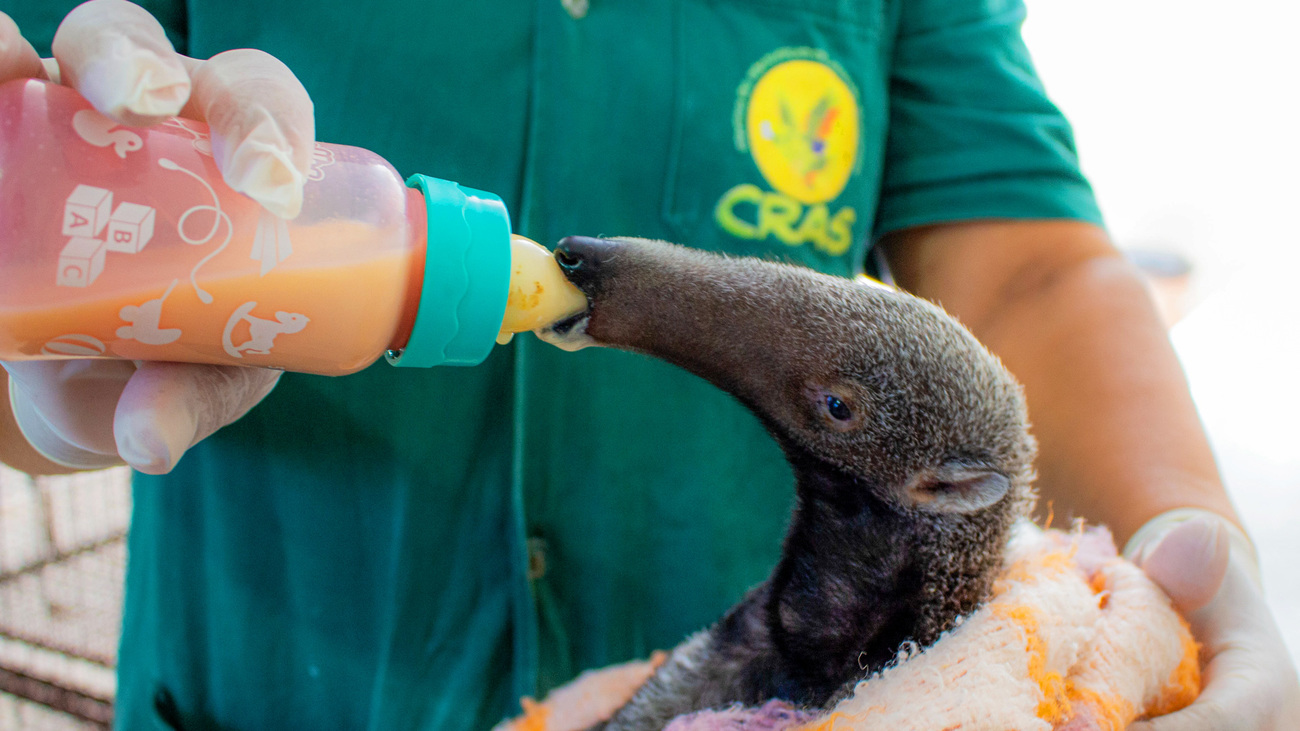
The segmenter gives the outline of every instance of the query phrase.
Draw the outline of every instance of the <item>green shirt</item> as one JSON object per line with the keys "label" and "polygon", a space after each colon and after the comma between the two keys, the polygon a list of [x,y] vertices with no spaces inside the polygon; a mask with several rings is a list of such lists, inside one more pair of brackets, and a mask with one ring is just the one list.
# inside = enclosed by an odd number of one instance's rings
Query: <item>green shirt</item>
{"label": "green shirt", "polygon": [[[569,355],[523,335],[475,368],[416,371],[380,366],[340,379],[289,374],[261,407],[192,450],[170,476],[136,478],[119,676],[117,724],[124,729],[483,729],[517,710],[519,696],[540,694],[584,669],[643,656],[709,624],[773,566],[792,501],[792,478],[777,449],[748,412],[704,382],[647,358],[597,349]],[[789,260],[845,276],[861,270],[871,241],[887,231],[934,222],[993,217],[1100,219],[1078,167],[1068,125],[1045,97],[1018,34],[1024,11],[1019,0],[592,0],[586,17],[574,18],[559,0],[395,3],[328,0],[148,1],[181,51],[202,58],[236,46],[263,48],[293,68],[315,101],[318,139],[375,149],[404,173],[423,172],[502,195],[518,232],[549,244],[569,233],[652,236],[710,249]],[[20,0],[12,15],[42,51],[70,1]]]}

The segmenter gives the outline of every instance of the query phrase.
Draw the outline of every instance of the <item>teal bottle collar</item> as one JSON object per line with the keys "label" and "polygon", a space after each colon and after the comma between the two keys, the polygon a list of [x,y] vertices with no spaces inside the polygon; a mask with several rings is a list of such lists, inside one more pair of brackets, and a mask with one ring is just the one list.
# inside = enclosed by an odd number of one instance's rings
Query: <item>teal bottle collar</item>
{"label": "teal bottle collar", "polygon": [[407,179],[407,186],[421,190],[427,209],[427,245],[423,283],[417,313],[408,342],[401,351],[389,351],[386,358],[392,365],[406,367],[428,367],[440,365],[476,365],[485,359],[495,343],[505,311],[510,275],[510,221],[505,205],[498,196],[451,182],[416,174]]}

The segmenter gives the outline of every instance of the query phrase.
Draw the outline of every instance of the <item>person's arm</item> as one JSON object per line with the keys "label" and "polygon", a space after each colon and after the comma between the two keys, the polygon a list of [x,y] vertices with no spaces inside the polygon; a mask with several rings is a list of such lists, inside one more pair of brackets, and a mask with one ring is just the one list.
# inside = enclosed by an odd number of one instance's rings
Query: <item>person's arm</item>
{"label": "person's arm", "polygon": [[1058,517],[1078,516],[1110,527],[1120,545],[1150,518],[1176,507],[1202,507],[1238,522],[1220,477],[1175,354],[1140,274],[1112,245],[1104,231],[1086,223],[1062,220],[964,222],[907,229],[888,235],[882,243],[893,274],[902,288],[937,302],[963,322],[1023,383],[1040,452],[1038,461],[1040,508],[1053,510]]}

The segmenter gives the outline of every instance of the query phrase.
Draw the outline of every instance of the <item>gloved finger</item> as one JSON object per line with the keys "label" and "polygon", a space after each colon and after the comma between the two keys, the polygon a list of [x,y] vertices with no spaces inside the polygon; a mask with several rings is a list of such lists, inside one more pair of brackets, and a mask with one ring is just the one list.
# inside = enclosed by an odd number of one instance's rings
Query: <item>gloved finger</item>
{"label": "gloved finger", "polygon": [[163,474],[173,469],[185,451],[217,430],[241,417],[269,393],[279,378],[281,372],[267,369],[175,363],[146,362],[141,365],[123,391],[113,420],[117,451],[126,462],[139,471],[151,474]]}
{"label": "gloved finger", "polygon": [[25,78],[46,78],[44,65],[33,47],[22,35],[15,22],[4,13],[0,13],[0,83],[14,79]]}
{"label": "gloved finger", "polygon": [[207,122],[211,130],[214,156],[226,182],[231,188],[252,197],[273,213],[284,218],[293,218],[299,213],[315,140],[314,110],[310,97],[296,76],[279,60],[261,51],[242,49],[222,53],[196,65],[193,73],[194,87],[191,100],[183,114]]}
{"label": "gloved finger", "polygon": [[113,417],[119,396],[136,369],[131,362],[108,360],[66,360],[52,361],[11,362],[3,364],[10,377],[11,400],[16,420],[25,437],[36,450],[55,462],[77,468],[91,468],[120,464],[112,431]]}
{"label": "gloved finger", "polygon": [[178,114],[188,99],[191,88],[190,76],[157,20],[144,9],[125,0],[92,0],[77,7],[66,16],[56,32],[52,45],[64,83],[74,87],[101,112],[128,125],[145,126]]}
{"label": "gloved finger", "polygon": [[1228,565],[1230,538],[1222,520],[1207,518],[1194,518],[1175,526],[1153,545],[1142,548],[1138,564],[1150,578],[1160,585],[1179,611],[1184,615],[1203,606],[1211,600],[1222,584]]}
{"label": "gloved finger", "polygon": [[1300,728],[1300,686],[1280,632],[1253,574],[1254,558],[1234,547],[1229,553],[1226,571],[1216,593],[1208,603],[1186,615],[1195,636],[1202,644],[1202,658],[1209,658],[1203,672],[1203,689],[1196,702],[1181,711],[1129,727],[1140,731],[1205,731],[1211,729],[1240,729],[1244,731],[1267,731]]}

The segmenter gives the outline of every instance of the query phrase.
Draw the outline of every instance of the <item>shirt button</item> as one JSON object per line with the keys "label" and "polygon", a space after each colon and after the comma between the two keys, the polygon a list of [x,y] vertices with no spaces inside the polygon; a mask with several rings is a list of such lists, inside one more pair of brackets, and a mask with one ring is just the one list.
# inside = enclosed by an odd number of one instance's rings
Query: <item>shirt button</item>
{"label": "shirt button", "polygon": [[161,686],[157,686],[152,700],[156,719],[168,728],[174,731],[181,731],[182,727],[180,713],[174,698],[167,688]]}
{"label": "shirt button", "polygon": [[528,563],[527,572],[527,579],[534,582],[544,577],[547,570],[547,543],[545,539],[538,537],[532,537],[527,540]]}
{"label": "shirt button", "polygon": [[567,12],[575,19],[580,19],[586,16],[589,10],[589,0],[561,0],[561,3]]}

